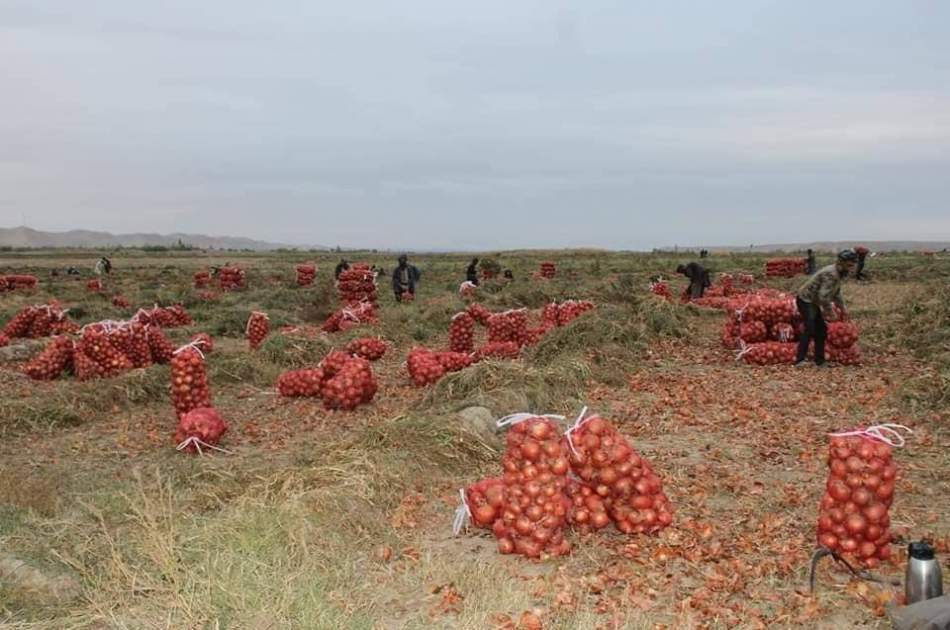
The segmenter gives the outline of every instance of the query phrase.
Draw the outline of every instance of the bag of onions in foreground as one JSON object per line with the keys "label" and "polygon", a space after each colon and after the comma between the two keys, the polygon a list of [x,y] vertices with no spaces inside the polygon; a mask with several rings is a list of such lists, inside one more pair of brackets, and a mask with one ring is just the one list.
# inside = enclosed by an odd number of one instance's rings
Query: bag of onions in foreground
{"label": "bag of onions in foreground", "polygon": [[213,407],[201,407],[192,410],[180,417],[178,426],[174,436],[177,450],[186,452],[203,454],[203,448],[227,452],[216,446],[228,428],[228,424]]}
{"label": "bag of onions in foreground", "polygon": [[848,432],[831,434],[828,459],[829,471],[825,494],[821,502],[817,527],[817,542],[821,546],[839,553],[848,559],[858,561],[868,568],[872,568],[891,557],[889,509],[893,501],[897,472],[892,456],[893,448],[905,445],[904,436],[897,430],[912,431],[903,425],[885,424]]}

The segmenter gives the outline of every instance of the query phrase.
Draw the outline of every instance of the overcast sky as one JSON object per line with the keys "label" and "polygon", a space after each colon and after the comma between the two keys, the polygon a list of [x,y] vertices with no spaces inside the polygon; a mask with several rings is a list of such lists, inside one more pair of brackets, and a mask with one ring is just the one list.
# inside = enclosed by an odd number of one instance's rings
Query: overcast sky
{"label": "overcast sky", "polygon": [[930,1],[528,2],[514,0],[367,2],[195,0],[0,0],[0,225],[54,230],[175,231],[244,236],[294,243],[401,248],[486,248],[589,246],[638,249],[673,244],[738,244],[840,239],[950,239],[950,1]]}

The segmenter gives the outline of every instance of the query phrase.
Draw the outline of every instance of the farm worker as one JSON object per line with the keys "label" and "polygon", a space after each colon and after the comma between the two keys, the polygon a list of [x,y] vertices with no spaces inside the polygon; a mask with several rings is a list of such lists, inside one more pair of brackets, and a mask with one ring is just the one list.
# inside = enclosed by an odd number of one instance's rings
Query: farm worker
{"label": "farm worker", "polygon": [[513,280],[513,273],[511,269],[505,269],[503,275],[503,277],[507,280]]}
{"label": "farm worker", "polygon": [[392,277],[392,284],[396,300],[401,302],[402,294],[408,293],[414,296],[416,287],[419,277],[419,271],[415,266],[408,264],[408,260],[407,255],[403,254],[398,259],[398,265],[394,270]]}
{"label": "farm worker", "polygon": [[691,281],[687,290],[689,300],[691,300],[703,297],[704,292],[711,284],[708,270],[695,262],[691,262],[686,265],[679,265],[675,271],[682,274]]}
{"label": "farm worker", "polygon": [[810,247],[807,251],[806,264],[806,275],[813,275],[816,270],[816,261],[815,256],[813,251]]}
{"label": "farm worker", "polygon": [[854,270],[858,260],[858,254],[853,250],[849,249],[839,252],[836,263],[823,268],[805,282],[797,293],[796,304],[805,326],[805,330],[800,339],[796,361],[797,366],[804,366],[810,341],[814,338],[816,365],[823,365],[825,361],[825,342],[827,334],[826,320],[833,322],[836,318],[834,306],[838,307],[842,319],[846,319],[848,314],[841,295],[841,280]]}
{"label": "farm worker", "polygon": [[869,250],[863,246],[858,246],[853,249],[857,255],[857,267],[855,275],[856,279],[866,279],[866,276],[863,272],[865,265],[865,260],[869,253]]}
{"label": "farm worker", "polygon": [[107,257],[103,256],[97,262],[95,266],[95,274],[100,275],[106,274],[107,275],[111,273],[112,265],[111,261]]}
{"label": "farm worker", "polygon": [[335,273],[335,279],[338,279],[342,272],[349,269],[350,265],[345,259],[341,259],[341,260],[335,268],[334,275]]}
{"label": "farm worker", "polygon": [[477,266],[478,268],[479,258],[473,258],[466,271],[466,281],[470,282],[476,286],[479,284]]}

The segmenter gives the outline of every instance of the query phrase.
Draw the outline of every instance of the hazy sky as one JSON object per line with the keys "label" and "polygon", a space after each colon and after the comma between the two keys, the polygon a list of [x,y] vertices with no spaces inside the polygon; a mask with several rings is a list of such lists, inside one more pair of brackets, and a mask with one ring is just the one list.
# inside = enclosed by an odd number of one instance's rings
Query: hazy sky
{"label": "hazy sky", "polygon": [[403,248],[487,248],[591,245],[618,249],[676,244],[740,244],[804,240],[950,238],[950,1],[931,1],[519,2],[514,0],[367,2],[195,0],[0,0],[0,225],[59,230],[81,227],[114,231],[178,231],[247,236],[296,243]]}

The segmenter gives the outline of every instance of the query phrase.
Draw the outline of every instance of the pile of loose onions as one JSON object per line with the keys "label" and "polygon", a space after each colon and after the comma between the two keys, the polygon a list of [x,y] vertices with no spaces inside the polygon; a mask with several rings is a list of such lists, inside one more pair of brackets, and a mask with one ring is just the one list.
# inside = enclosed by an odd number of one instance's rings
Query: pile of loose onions
{"label": "pile of loose onions", "polygon": [[253,311],[249,316],[246,327],[246,336],[249,344],[249,348],[253,351],[258,350],[269,333],[269,318],[267,314],[259,311]]}
{"label": "pile of loose onions", "polygon": [[829,472],[825,494],[821,502],[817,530],[818,544],[861,562],[871,569],[890,557],[889,508],[893,501],[897,468],[892,458],[892,447],[886,443],[860,436],[831,436],[828,458]]}

